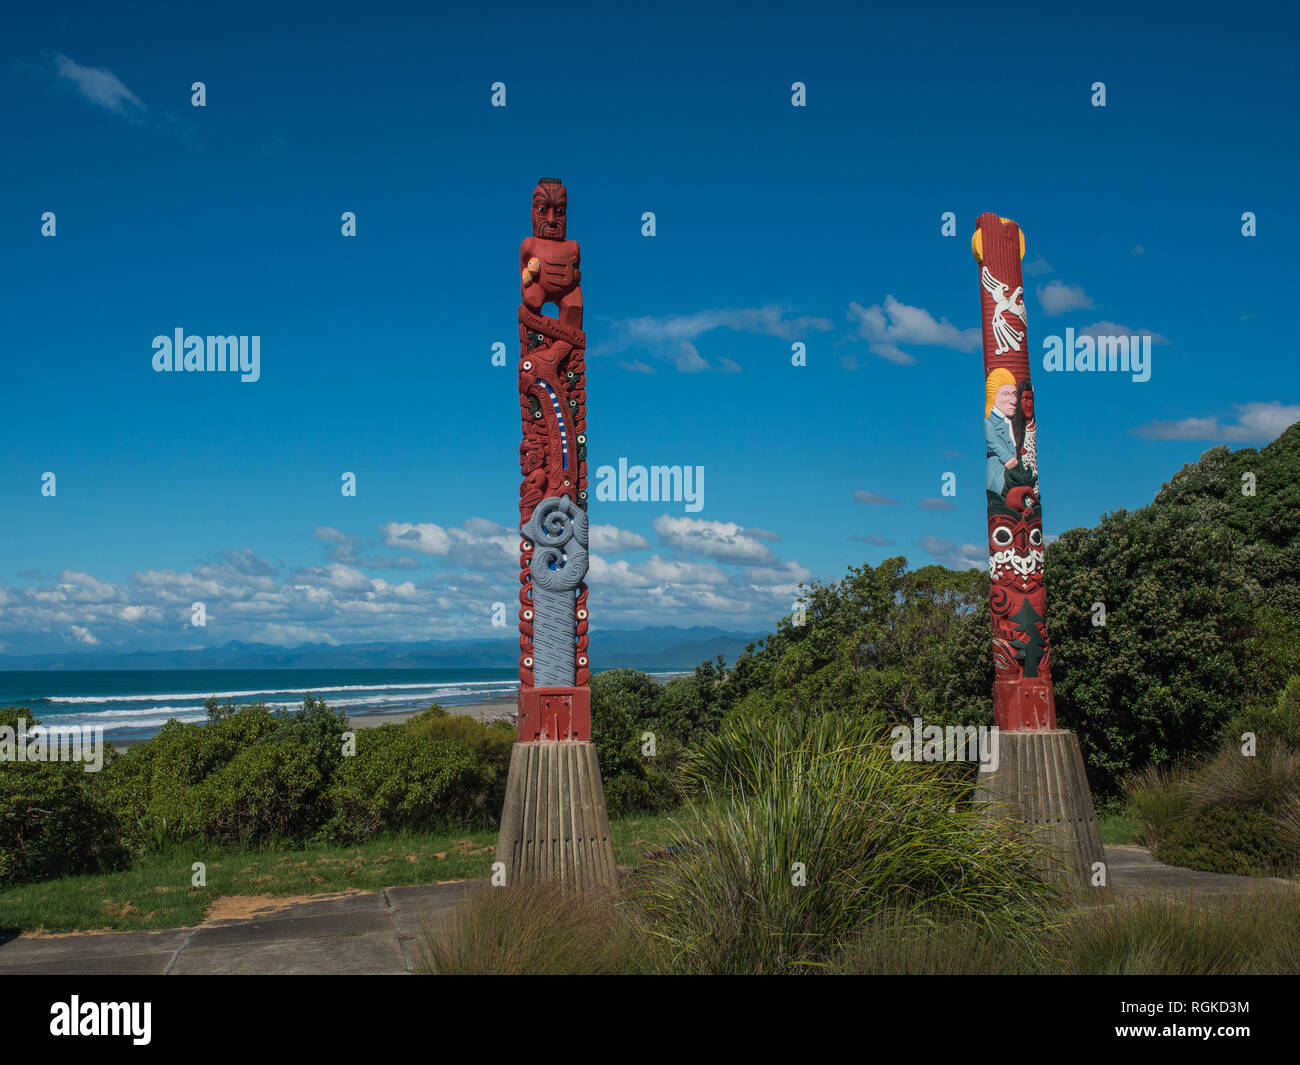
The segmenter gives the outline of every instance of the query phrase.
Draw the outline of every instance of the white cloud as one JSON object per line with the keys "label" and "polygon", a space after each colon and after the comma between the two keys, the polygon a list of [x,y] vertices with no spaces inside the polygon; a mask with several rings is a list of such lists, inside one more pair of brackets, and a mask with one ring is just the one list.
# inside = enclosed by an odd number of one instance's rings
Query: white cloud
{"label": "white cloud", "polygon": [[854,501],[861,504],[872,505],[897,505],[898,501],[878,493],[866,490],[855,490],[853,494]]}
{"label": "white cloud", "polygon": [[250,642],[287,646],[314,643],[323,643],[334,646],[341,642],[328,633],[307,625],[275,622],[264,626],[253,633]]}
{"label": "white cloud", "polygon": [[745,533],[743,527],[736,523],[722,522],[661,515],[652,525],[662,542],[687,554],[740,565],[752,565],[775,561],[774,552],[758,539]]}
{"label": "white cloud", "polygon": [[952,541],[935,536],[928,533],[919,543],[938,563],[951,569],[979,569],[988,566],[988,547],[970,544],[958,546]]}
{"label": "white cloud", "polygon": [[611,525],[589,525],[589,550],[605,554],[618,554],[650,548],[651,544],[645,537],[627,530],[623,530]]}
{"label": "white cloud", "polygon": [[1300,420],[1300,405],[1285,405],[1277,401],[1236,404],[1237,422],[1220,422],[1217,417],[1192,417],[1180,420],[1149,423],[1134,430],[1137,434],[1150,439],[1169,440],[1200,440],[1245,443],[1266,443],[1272,441],[1290,426]]}
{"label": "white cloud", "polygon": [[500,569],[517,563],[518,533],[488,519],[470,518],[459,528],[445,528],[434,523],[387,522],[379,526],[385,546],[446,559],[451,563],[472,568],[491,568]]}
{"label": "white cloud", "polygon": [[[827,319],[807,316],[788,317],[788,310],[778,304],[754,308],[705,310],[684,315],[635,318],[612,322],[607,339],[590,350],[593,356],[617,353],[633,348],[640,348],[673,365],[681,372],[693,373],[709,369],[711,364],[698,352],[695,342],[703,335],[721,329],[743,334],[793,340],[804,338],[812,331],[826,331],[833,327]],[[650,366],[638,359],[619,363],[622,368],[635,372],[654,372]],[[717,369],[731,374],[742,369],[734,359],[719,357]]]}
{"label": "white cloud", "polygon": [[1069,285],[1059,280],[1053,280],[1045,286],[1039,286],[1037,290],[1038,301],[1047,315],[1054,316],[1073,310],[1092,307],[1092,301],[1081,286]]}
{"label": "white cloud", "polygon": [[68,83],[84,98],[97,106],[132,119],[137,119],[146,111],[145,104],[108,69],[83,66],[63,54],[55,54],[57,77]]}
{"label": "white cloud", "polygon": [[905,304],[888,294],[882,305],[865,306],[851,301],[848,311],[849,320],[857,323],[857,335],[868,342],[868,350],[876,356],[899,365],[915,365],[916,359],[898,345],[906,344],[943,347],[964,352],[976,350],[980,343],[979,328],[958,329],[945,318],[936,318],[924,309]]}
{"label": "white cloud", "polygon": [[451,550],[451,541],[445,529],[435,523],[416,523],[390,522],[380,526],[380,530],[383,534],[385,546],[415,551],[432,556],[445,556]]}
{"label": "white cloud", "polygon": [[[425,579],[394,582],[374,574],[372,563],[335,558],[297,567],[272,564],[247,548],[221,552],[186,571],[163,569],[138,571],[118,583],[70,569],[55,576],[25,571],[25,587],[0,586],[0,642],[10,654],[92,647],[109,650],[158,650],[221,644],[235,640],[287,645],[476,637],[500,640],[510,635],[491,626],[492,603],[514,601],[518,594],[518,532],[485,518],[471,518],[458,527],[394,521],[381,527],[391,546],[426,557]],[[726,624],[758,631],[788,612],[796,585],[812,576],[799,562],[777,560],[769,545],[779,534],[738,524],[668,516],[656,523],[656,532],[673,550],[634,563],[609,557],[615,551],[650,551],[649,539],[614,526],[593,526],[588,582],[598,594],[601,625]],[[323,525],[314,532],[320,543],[349,551],[357,538]],[[202,629],[191,625],[192,604],[203,602],[208,623]]]}
{"label": "white cloud", "polygon": [[1102,320],[1082,329],[1076,331],[1076,336],[1108,337],[1115,336],[1150,336],[1153,344],[1170,344],[1168,338],[1150,330],[1133,328],[1107,320]]}
{"label": "white cloud", "polygon": [[800,583],[810,582],[814,575],[812,571],[794,561],[789,561],[778,567],[756,567],[748,569],[744,576],[754,587],[775,586],[797,587]]}

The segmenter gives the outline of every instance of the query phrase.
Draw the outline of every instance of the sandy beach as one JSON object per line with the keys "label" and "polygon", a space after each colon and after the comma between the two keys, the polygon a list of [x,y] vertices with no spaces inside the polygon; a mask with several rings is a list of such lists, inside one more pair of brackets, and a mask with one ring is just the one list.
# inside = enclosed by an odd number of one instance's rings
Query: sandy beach
{"label": "sandy beach", "polygon": [[[475,717],[486,724],[498,720],[513,720],[517,710],[516,700],[510,699],[443,707],[449,714],[466,715]],[[399,723],[409,719],[423,710],[407,710],[388,713],[372,713],[348,718],[353,729],[373,728],[386,724]]]}

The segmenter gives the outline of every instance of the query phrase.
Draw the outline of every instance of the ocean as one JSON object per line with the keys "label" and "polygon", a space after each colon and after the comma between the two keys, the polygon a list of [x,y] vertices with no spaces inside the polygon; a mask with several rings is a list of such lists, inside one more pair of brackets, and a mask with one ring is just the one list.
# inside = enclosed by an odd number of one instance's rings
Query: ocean
{"label": "ocean", "polygon": [[47,725],[103,726],[105,739],[111,742],[137,742],[153,736],[170,718],[186,723],[206,721],[205,701],[211,696],[244,704],[261,700],[274,709],[297,709],[308,692],[351,716],[426,709],[433,701],[449,707],[499,700],[513,700],[518,686],[518,670],[504,669],[373,669],[0,671],[0,706],[22,706]]}

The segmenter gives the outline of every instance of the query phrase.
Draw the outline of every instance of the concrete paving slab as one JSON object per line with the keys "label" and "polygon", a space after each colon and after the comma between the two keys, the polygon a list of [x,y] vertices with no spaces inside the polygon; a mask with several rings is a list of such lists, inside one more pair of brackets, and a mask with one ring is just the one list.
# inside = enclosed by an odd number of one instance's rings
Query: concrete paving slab
{"label": "concrete paving slab", "polygon": [[88,934],[47,937],[20,936],[0,946],[0,974],[45,972],[51,974],[118,974],[163,973],[192,932],[188,928],[158,932],[139,932]]}
{"label": "concrete paving slab", "polygon": [[1161,895],[1181,898],[1238,896],[1261,892],[1284,892],[1300,890],[1300,883],[1278,878],[1242,876],[1208,872],[1166,865],[1155,860],[1145,848],[1128,845],[1117,845],[1104,848],[1110,886],[1118,897]]}
{"label": "concrete paving slab", "polygon": [[491,889],[488,881],[468,881],[459,883],[395,888],[389,888],[385,892],[398,941],[403,953],[407,969],[414,973],[425,970],[428,963],[423,946],[426,926],[436,928],[451,917],[476,894]]}
{"label": "concrete paving slab", "polygon": [[205,946],[198,935],[184,951],[171,970],[171,975],[403,975],[407,972],[404,956],[391,927],[388,931],[359,934],[344,933],[305,939],[280,940],[253,936],[243,942],[227,941],[219,945]]}

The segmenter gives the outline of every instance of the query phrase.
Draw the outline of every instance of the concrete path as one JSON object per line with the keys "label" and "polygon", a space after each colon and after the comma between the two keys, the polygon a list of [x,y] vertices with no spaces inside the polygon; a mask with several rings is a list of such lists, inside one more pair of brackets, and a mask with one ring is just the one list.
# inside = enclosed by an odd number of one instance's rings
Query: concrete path
{"label": "concrete path", "polygon": [[[147,974],[170,975],[201,974],[406,974],[424,969],[422,927],[447,920],[475,892],[488,889],[486,880],[433,886],[390,888],[379,894],[362,892],[324,896],[281,906],[274,902],[242,919],[212,920],[197,927],[155,932],[80,934],[33,938],[24,934],[0,943],[0,974]],[[1134,846],[1105,847],[1110,883],[1117,898],[1153,895],[1220,897],[1266,891],[1296,891],[1300,885],[1291,881],[1201,872],[1157,863],[1145,849]]]}
{"label": "concrete path", "polygon": [[1263,892],[1300,890],[1300,883],[1279,878],[1253,877],[1207,872],[1162,864],[1154,859],[1146,848],[1129,845],[1104,847],[1110,885],[1117,898],[1157,895],[1183,897],[1219,898]]}
{"label": "concrete path", "polygon": [[441,922],[481,886],[474,882],[388,889],[381,893],[360,892],[322,897],[279,908],[273,905],[244,919],[209,921],[198,927],[155,932],[80,934],[43,937],[19,936],[0,944],[0,974],[101,975],[132,974],[176,975],[197,974],[339,974],[376,975],[413,973],[426,964],[420,954],[422,922]]}

